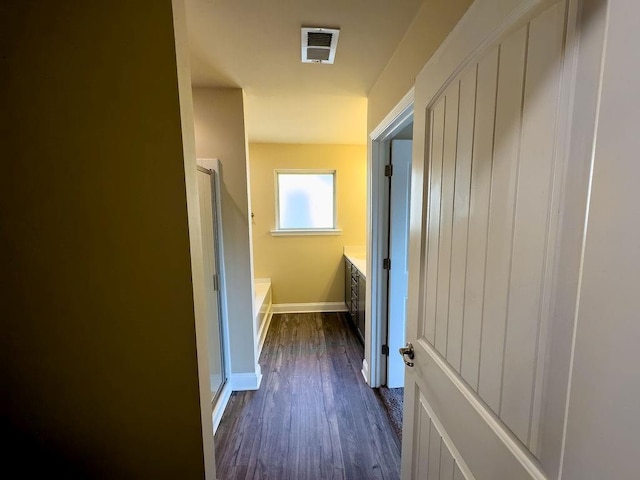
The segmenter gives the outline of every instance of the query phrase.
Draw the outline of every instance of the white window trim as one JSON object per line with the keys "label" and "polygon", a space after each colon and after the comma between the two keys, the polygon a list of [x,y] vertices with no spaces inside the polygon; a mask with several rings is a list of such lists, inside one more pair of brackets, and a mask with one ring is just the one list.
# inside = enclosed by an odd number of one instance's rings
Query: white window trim
{"label": "white window trim", "polygon": [[[274,189],[275,227],[270,230],[271,236],[307,236],[330,235],[342,235],[342,230],[337,227],[338,222],[337,213],[337,170],[333,169],[274,169]],[[280,221],[279,218],[279,193],[278,174],[333,174],[333,216],[334,228],[283,229],[279,228]]]}
{"label": "white window trim", "polygon": [[272,236],[320,236],[341,235],[343,230],[335,228],[335,229],[272,229],[270,231]]}

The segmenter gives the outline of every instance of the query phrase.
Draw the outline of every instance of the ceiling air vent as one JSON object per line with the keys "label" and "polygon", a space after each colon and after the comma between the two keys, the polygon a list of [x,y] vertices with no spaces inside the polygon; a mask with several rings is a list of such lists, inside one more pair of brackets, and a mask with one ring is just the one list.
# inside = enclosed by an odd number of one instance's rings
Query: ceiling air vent
{"label": "ceiling air vent", "polygon": [[339,29],[326,28],[322,27],[305,27],[301,29],[302,63],[322,63],[333,64],[334,62],[339,33]]}

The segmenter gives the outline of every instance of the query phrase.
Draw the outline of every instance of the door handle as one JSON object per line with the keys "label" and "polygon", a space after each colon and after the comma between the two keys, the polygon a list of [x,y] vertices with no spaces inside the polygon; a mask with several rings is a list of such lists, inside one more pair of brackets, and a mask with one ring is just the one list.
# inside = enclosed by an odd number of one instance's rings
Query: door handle
{"label": "door handle", "polygon": [[405,347],[403,347],[399,349],[399,353],[402,355],[404,363],[409,367],[413,367],[415,362],[409,361],[414,359],[414,348],[412,344],[413,343],[408,342]]}

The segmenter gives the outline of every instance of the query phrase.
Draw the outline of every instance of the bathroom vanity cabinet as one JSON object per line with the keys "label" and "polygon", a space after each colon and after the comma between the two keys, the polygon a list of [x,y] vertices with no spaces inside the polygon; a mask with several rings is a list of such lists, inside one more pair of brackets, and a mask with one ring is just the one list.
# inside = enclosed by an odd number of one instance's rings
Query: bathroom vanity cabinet
{"label": "bathroom vanity cabinet", "polygon": [[345,302],[347,306],[350,318],[357,332],[360,339],[364,344],[365,334],[365,317],[366,277],[364,273],[345,255]]}

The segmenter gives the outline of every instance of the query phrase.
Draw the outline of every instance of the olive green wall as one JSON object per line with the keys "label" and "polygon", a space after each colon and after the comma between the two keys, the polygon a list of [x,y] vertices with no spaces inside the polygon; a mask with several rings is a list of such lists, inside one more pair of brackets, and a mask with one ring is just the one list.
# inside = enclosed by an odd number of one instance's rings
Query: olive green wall
{"label": "olive green wall", "polygon": [[184,169],[171,0],[105,0],[62,2],[21,0],[1,3],[0,79],[2,164],[0,174],[0,226],[2,331],[0,338],[3,392],[1,410],[10,446],[4,457],[19,467],[20,478],[63,473],[68,478],[204,478],[204,467],[195,342],[194,319]]}

